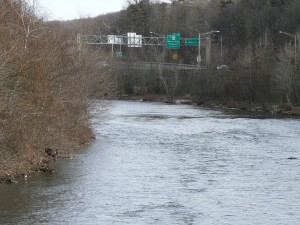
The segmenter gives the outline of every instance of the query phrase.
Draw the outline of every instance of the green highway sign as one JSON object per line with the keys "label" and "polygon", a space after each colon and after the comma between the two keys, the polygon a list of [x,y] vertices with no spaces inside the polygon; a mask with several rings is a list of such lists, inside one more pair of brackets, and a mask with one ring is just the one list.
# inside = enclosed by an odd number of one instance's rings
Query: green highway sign
{"label": "green highway sign", "polygon": [[167,42],[166,48],[167,47],[169,49],[180,49],[180,42]]}
{"label": "green highway sign", "polygon": [[166,46],[168,49],[179,49],[180,47],[180,43],[181,37],[180,33],[174,33],[171,35],[167,35],[167,39]]}
{"label": "green highway sign", "polygon": [[201,42],[201,40],[199,44],[199,38],[190,38],[185,40],[185,45],[188,46],[198,46]]}
{"label": "green highway sign", "polygon": [[117,57],[122,57],[122,52],[121,51],[117,51],[116,54]]}

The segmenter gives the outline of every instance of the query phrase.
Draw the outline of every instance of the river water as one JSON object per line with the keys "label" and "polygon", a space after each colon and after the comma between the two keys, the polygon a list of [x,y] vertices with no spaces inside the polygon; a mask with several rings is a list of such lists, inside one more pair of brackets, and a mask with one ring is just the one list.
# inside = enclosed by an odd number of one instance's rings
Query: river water
{"label": "river water", "polygon": [[[179,224],[300,224],[300,120],[257,117],[245,115],[233,115],[219,110],[207,109],[193,106],[123,101],[107,102],[109,108],[106,117],[99,116],[103,105],[97,102],[94,112],[93,125],[98,139],[75,155],[73,159],[61,160],[55,164],[56,172],[52,174],[33,174],[27,180],[11,185],[0,185],[0,224],[53,224],[57,225],[72,224],[78,225],[87,224],[170,224],[174,225]],[[299,159],[290,160],[291,156]]]}

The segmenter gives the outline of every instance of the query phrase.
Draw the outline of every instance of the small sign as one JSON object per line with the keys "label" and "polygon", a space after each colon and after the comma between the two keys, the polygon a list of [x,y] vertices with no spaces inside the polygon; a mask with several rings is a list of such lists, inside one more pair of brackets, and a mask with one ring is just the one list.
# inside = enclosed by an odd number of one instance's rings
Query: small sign
{"label": "small sign", "polygon": [[121,51],[117,51],[116,53],[116,57],[122,57],[122,52]]}
{"label": "small sign", "polygon": [[178,56],[177,52],[174,52],[172,55],[172,59],[175,60],[179,59],[178,58]]}
{"label": "small sign", "polygon": [[200,63],[201,61],[201,56],[197,56],[197,62]]}

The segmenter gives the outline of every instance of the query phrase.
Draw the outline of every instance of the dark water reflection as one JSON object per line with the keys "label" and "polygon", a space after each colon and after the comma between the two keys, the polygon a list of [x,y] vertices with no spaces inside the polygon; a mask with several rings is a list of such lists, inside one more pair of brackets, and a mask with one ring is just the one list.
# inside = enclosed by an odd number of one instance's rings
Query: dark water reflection
{"label": "dark water reflection", "polygon": [[[56,166],[57,172],[51,175],[40,174],[29,177],[28,181],[13,185],[0,185],[0,224],[210,224],[299,224],[300,219],[300,128],[300,121],[296,119],[256,119],[245,116],[237,117],[220,111],[180,105],[166,105],[157,103],[125,102],[111,102],[110,116],[104,120],[96,116],[101,107],[99,103],[95,109],[94,127],[97,134],[97,140],[72,159],[58,162]],[[299,160],[287,160],[291,155]]]}

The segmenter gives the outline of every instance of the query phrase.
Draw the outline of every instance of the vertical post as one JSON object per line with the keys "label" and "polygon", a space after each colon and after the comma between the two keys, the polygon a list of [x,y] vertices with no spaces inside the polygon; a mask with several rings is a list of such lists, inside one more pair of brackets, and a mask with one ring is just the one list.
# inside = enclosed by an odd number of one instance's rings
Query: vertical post
{"label": "vertical post", "polygon": [[198,43],[198,55],[197,59],[198,65],[198,70],[200,67],[201,58],[200,49],[200,35],[201,37],[200,32],[198,32],[199,37],[197,38],[199,38]]}
{"label": "vertical post", "polygon": [[78,33],[77,36],[77,50],[80,51],[82,47],[81,34]]}
{"label": "vertical post", "polygon": [[206,49],[206,66],[209,66],[210,65],[211,55],[211,33],[208,39],[208,45]]}
{"label": "vertical post", "polygon": [[223,65],[223,45],[222,34],[221,37],[221,65]]}
{"label": "vertical post", "polygon": [[[208,39],[208,45],[206,49],[206,65],[209,65],[210,64],[211,52],[211,34],[214,33],[218,33],[221,31],[208,31],[210,32],[202,33],[202,35],[210,35]],[[201,59],[200,48],[200,38],[201,36],[199,30],[198,33],[199,37],[198,54],[198,59],[197,57],[198,65],[198,69],[200,66]]]}
{"label": "vertical post", "polygon": [[295,34],[294,40],[295,44],[294,42],[295,52],[295,68],[297,65],[297,34]]}
{"label": "vertical post", "polygon": [[290,36],[288,37],[294,38],[294,47],[295,51],[294,49],[295,53],[294,51],[295,61],[295,68],[297,65],[297,34],[294,35],[286,32],[280,31],[279,32],[280,34],[284,34]]}

